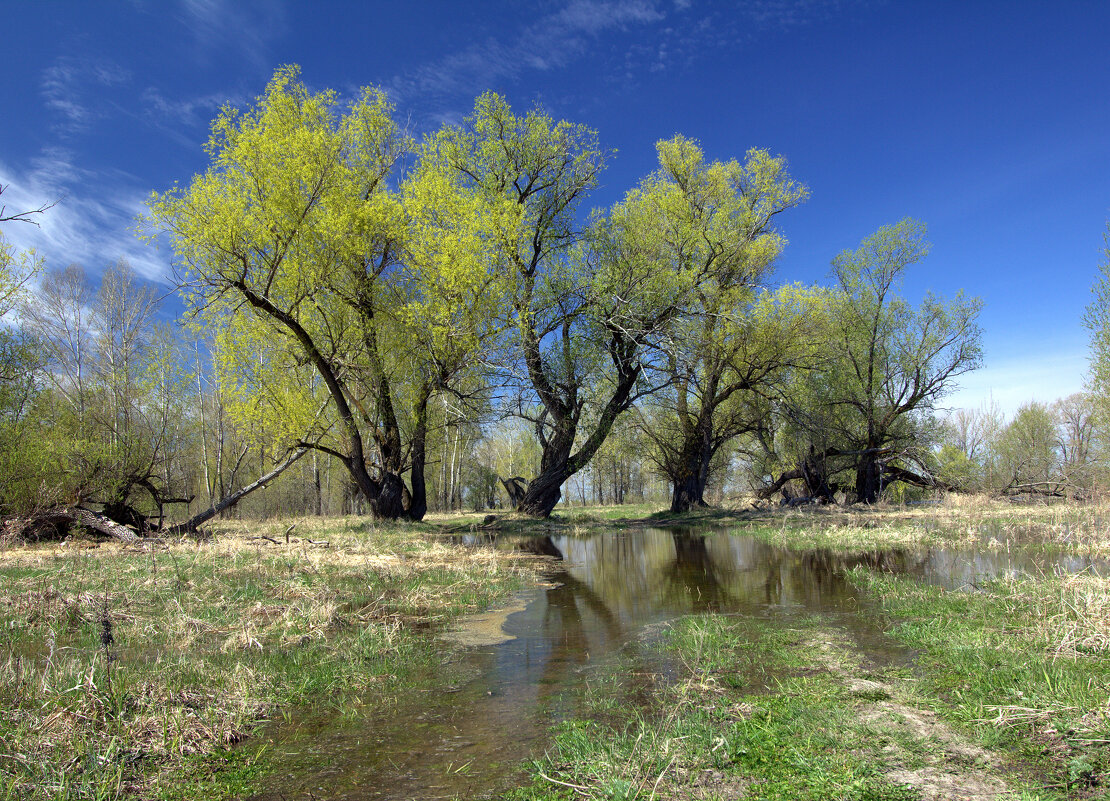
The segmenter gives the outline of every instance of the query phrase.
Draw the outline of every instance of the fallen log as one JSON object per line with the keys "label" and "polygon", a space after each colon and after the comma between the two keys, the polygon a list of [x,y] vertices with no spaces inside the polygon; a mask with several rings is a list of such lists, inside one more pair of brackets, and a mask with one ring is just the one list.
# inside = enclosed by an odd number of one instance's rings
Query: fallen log
{"label": "fallen log", "polygon": [[250,484],[226,496],[210,507],[185,521],[169,528],[167,534],[176,535],[194,533],[204,523],[211,519],[221,512],[232,507],[245,497],[256,490],[264,487],[308,452],[308,447],[302,447],[291,452],[287,458],[273,469]]}
{"label": "fallen log", "polygon": [[27,517],[10,518],[4,521],[4,536],[24,541],[60,539],[72,533],[76,529],[82,529],[94,534],[99,534],[124,543],[135,543],[141,538],[133,529],[112,520],[103,514],[81,507],[60,507],[37,513]]}

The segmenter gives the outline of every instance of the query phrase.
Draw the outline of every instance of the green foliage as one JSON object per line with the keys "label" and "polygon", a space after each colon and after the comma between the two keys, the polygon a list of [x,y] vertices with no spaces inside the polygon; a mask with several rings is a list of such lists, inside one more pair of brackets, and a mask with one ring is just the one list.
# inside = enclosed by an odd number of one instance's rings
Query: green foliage
{"label": "green foliage", "polygon": [[981,332],[976,322],[983,302],[959,293],[948,302],[928,293],[916,308],[898,294],[906,270],[927,256],[924,225],[907,219],[867,237],[857,249],[843,252],[833,260],[834,290],[828,294],[824,356],[820,369],[802,376],[786,403],[795,451],[811,448],[830,478],[840,471],[854,471],[854,481],[843,486],[861,500],[876,501],[882,486],[901,479],[929,483],[932,471],[931,447],[938,430],[931,414],[938,401],[951,391],[956,378],[982,364]]}
{"label": "green foliage", "polygon": [[[380,306],[395,310],[395,303],[374,280],[394,264],[405,221],[398,196],[385,186],[396,160],[412,147],[391,121],[391,107],[383,93],[368,88],[342,116],[337,95],[331,91],[312,94],[299,80],[296,67],[279,69],[254,108],[242,114],[228,107],[214,123],[207,149],[213,164],[189,184],[151,197],[151,222],[170,232],[192,309],[219,332],[217,353],[225,386],[234,387],[229,411],[245,428],[264,417],[271,422],[271,436],[286,441],[307,436],[317,418],[321,397],[311,381],[286,382],[285,377],[307,359],[320,358],[332,363],[366,360],[367,338],[356,323],[364,320],[377,332],[372,312]],[[365,397],[367,388],[359,389],[355,398]]]}
{"label": "green foliage", "polygon": [[660,168],[615,206],[604,226],[599,226],[601,251],[605,261],[631,274],[639,286],[647,287],[641,301],[653,310],[670,308],[662,335],[653,342],[661,352],[661,382],[667,389],[652,401],[652,427],[646,428],[653,443],[656,464],[675,486],[676,496],[685,481],[695,482],[689,502],[700,502],[714,458],[724,445],[756,425],[752,392],[785,364],[797,340],[791,330],[801,317],[786,322],[782,313],[790,303],[760,298],[755,291],[786,243],[771,222],[776,215],[808,198],[808,190],[788,176],[785,159],[761,150],[750,150],[745,161],[707,162],[698,143],[678,136],[657,144]]}
{"label": "green foliage", "polygon": [[[392,120],[392,107],[383,92],[368,88],[346,109],[333,91],[311,93],[293,66],[279,69],[252,110],[242,114],[227,108],[215,122],[207,148],[213,164],[186,188],[176,187],[151,199],[151,221],[171,234],[194,312],[218,331],[215,352],[220,383],[228,392],[228,413],[240,427],[282,444],[306,440],[341,458],[377,513],[392,516],[400,512],[400,474],[411,466],[413,496],[422,495],[429,398],[472,375],[479,352],[496,336],[503,294],[499,266],[503,236],[518,212],[505,204],[491,204],[450,165],[451,139],[446,134],[427,139],[418,165],[396,189],[396,164],[416,147]],[[366,462],[377,464],[377,478],[370,477]]]}
{"label": "green foliage", "polygon": [[23,302],[18,345],[44,369],[23,374],[20,381],[5,383],[6,414],[4,436],[5,477],[0,492],[0,506],[6,514],[27,515],[56,505],[89,501],[156,512],[162,498],[183,490],[183,470],[190,444],[187,378],[175,333],[153,323],[157,302],[153,289],[141,282],[124,262],[106,268],[99,289],[94,294],[79,266],[46,272],[34,300]]}
{"label": "green foliage", "polygon": [[1020,407],[1009,424],[1002,429],[996,444],[999,484],[1003,488],[1015,488],[1040,484],[1044,488],[1058,476],[1059,462],[1057,425],[1051,410],[1046,403],[1028,402]]}

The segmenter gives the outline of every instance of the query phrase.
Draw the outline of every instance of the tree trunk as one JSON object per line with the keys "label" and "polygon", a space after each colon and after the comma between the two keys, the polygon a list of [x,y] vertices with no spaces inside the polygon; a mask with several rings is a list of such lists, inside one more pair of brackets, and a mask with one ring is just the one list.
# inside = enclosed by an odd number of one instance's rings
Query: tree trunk
{"label": "tree trunk", "polygon": [[411,442],[411,463],[410,478],[411,492],[408,510],[409,519],[420,522],[427,513],[427,495],[425,474],[426,464],[426,450],[428,419],[428,403],[431,396],[431,389],[426,384],[422,389],[416,405],[416,419]]}
{"label": "tree trunk", "polygon": [[870,450],[860,457],[860,461],[857,466],[856,481],[856,490],[857,500],[868,504],[875,503],[879,498],[881,490],[881,470],[876,456]]}
{"label": "tree trunk", "polygon": [[566,480],[558,464],[551,469],[542,473],[529,483],[523,496],[517,504],[517,509],[520,513],[535,517],[547,518],[561,499],[561,485]]}
{"label": "tree trunk", "polygon": [[309,449],[301,447],[291,453],[283,462],[251,484],[223,498],[208,509],[195,515],[188,520],[173,526],[166,532],[172,535],[176,535],[194,532],[204,523],[223,511],[237,504],[240,500],[256,490],[264,487],[302,457]]}
{"label": "tree trunk", "polygon": [[676,513],[688,512],[691,508],[708,506],[704,498],[709,476],[709,468],[713,454],[711,444],[703,441],[696,450],[690,448],[685,455],[682,474],[672,480],[672,495],[671,512]]}
{"label": "tree trunk", "polygon": [[318,517],[323,516],[323,497],[321,479],[321,473],[319,468],[318,455],[314,450],[313,455],[312,470],[314,494],[314,514]]}
{"label": "tree trunk", "polygon": [[124,542],[134,542],[139,539],[138,535],[129,528],[118,523],[104,515],[78,507],[71,510],[65,510],[64,514],[71,515],[75,522],[85,527]]}
{"label": "tree trunk", "polygon": [[817,454],[814,448],[811,444],[808,454],[802,461],[800,468],[801,476],[806,486],[808,497],[819,499],[829,503],[834,503],[834,492],[829,481],[827,461],[827,453]]}

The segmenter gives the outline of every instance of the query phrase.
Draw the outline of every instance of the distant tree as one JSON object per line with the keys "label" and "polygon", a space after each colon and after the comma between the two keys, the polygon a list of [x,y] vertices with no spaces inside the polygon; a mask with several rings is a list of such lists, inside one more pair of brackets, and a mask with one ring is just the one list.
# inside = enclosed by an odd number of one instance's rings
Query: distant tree
{"label": "distant tree", "polygon": [[704,496],[716,465],[727,465],[728,459],[717,459],[739,445],[747,453],[771,427],[770,417],[775,404],[784,399],[791,372],[814,367],[815,307],[818,295],[792,285],[772,293],[750,294],[747,305],[740,303],[694,322],[696,333],[688,338],[676,335],[675,340],[682,348],[671,362],[672,383],[647,403],[654,411],[651,424],[643,430],[653,446],[654,463],[672,485],[671,509],[676,513],[707,504]]}
{"label": "distant tree", "polygon": [[1052,406],[1052,412],[1057,426],[1062,476],[1074,494],[1089,490],[1095,479],[1096,465],[1096,419],[1094,406],[1090,393],[1078,392],[1058,400]]}
{"label": "distant tree", "polygon": [[[0,514],[23,511],[42,502],[46,494],[39,479],[43,461],[36,456],[41,445],[40,432],[26,420],[38,390],[42,355],[38,344],[13,313],[21,307],[27,295],[27,285],[42,268],[42,261],[32,252],[17,249],[0,230]],[[33,221],[28,215],[44,212],[50,206],[46,205],[30,212],[10,214],[0,205],[0,222]]]}
{"label": "distant tree", "polygon": [[[833,260],[834,287],[829,294],[822,368],[800,376],[781,409],[785,447],[794,451],[796,462],[763,490],[764,494],[781,486],[785,479],[802,478],[812,494],[829,499],[838,488],[866,504],[877,500],[883,487],[898,481],[927,486],[936,484],[931,465],[935,432],[932,414],[937,402],[952,388],[953,379],[981,365],[980,329],[976,323],[982,301],[959,294],[947,302],[928,294],[917,308],[896,293],[907,269],[927,256],[924,225],[907,219],[867,237],[856,250],[844,251]],[[832,478],[847,469],[854,474],[850,485]]]}
{"label": "distant tree", "polygon": [[1085,311],[1083,322],[1090,332],[1090,346],[1088,388],[1096,414],[1100,420],[1100,426],[1105,430],[1109,430],[1110,416],[1110,221],[1107,221],[1104,233],[1103,261],[1099,266],[1100,275],[1092,288],[1092,298]]}
{"label": "distant tree", "polygon": [[884,480],[904,480],[913,475],[896,464],[914,444],[911,431],[900,432],[898,424],[909,414],[928,410],[952,388],[952,379],[980,366],[982,353],[977,319],[983,303],[977,298],[965,298],[961,292],[947,303],[929,294],[916,309],[896,294],[907,268],[923,259],[928,253],[924,225],[908,218],[892,226],[885,226],[863,241],[858,249],[841,253],[833,262],[833,272],[840,292],[832,320],[837,337],[831,344],[838,370],[836,392],[830,402],[848,409],[850,425],[844,432],[848,446],[857,452],[855,492],[858,501],[875,502]]}
{"label": "distant tree", "polygon": [[993,489],[996,470],[996,447],[999,433],[1004,425],[1004,418],[998,404],[992,404],[980,409],[957,409],[942,422],[939,434],[940,446],[937,455],[937,475],[946,483],[959,490],[971,492]]}
{"label": "distant tree", "polygon": [[1059,433],[1052,410],[1046,403],[1032,401],[1022,405],[1009,423],[1000,432],[997,446],[1001,491],[1008,494],[1029,493],[1056,495],[1062,493],[1061,456]]}

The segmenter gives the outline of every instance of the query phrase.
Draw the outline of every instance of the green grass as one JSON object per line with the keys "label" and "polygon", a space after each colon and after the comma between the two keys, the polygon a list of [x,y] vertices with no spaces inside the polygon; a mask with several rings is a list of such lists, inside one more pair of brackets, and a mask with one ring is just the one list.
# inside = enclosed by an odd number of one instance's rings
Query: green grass
{"label": "green grass", "polygon": [[[286,545],[283,525],[227,527],[211,541],[130,547],[108,544],[94,548],[48,545],[10,549],[0,553],[0,745],[0,798],[109,799],[135,794],[182,798],[241,794],[261,769],[256,762],[226,748],[243,740],[268,716],[300,706],[330,706],[348,716],[387,702],[397,688],[443,671],[441,648],[426,633],[535,581],[535,562],[490,550],[453,548],[436,540],[432,526],[373,526],[350,520],[302,524]],[[105,647],[106,620],[112,639]]]}
{"label": "green grass", "polygon": [[1014,754],[1024,766],[1031,786],[1079,791],[1095,782],[1110,781],[1110,624],[1110,580],[1088,575],[1027,577],[989,582],[978,592],[949,592],[903,579],[856,570],[850,579],[879,598],[893,637],[917,651],[918,694],[942,714],[984,745]]}
{"label": "green grass", "polygon": [[659,646],[686,665],[686,677],[681,681],[656,685],[646,706],[636,709],[625,706],[623,714],[609,705],[614,677],[626,672],[620,664],[610,669],[610,680],[591,683],[585,704],[591,715],[562,725],[546,757],[533,765],[534,783],[512,797],[532,801],[570,797],[604,799],[701,798],[802,799],[915,799],[919,795],[884,778],[879,749],[883,743],[869,726],[860,722],[856,697],[822,660],[814,658],[808,644],[821,632],[818,621],[794,623],[789,627],[719,615],[681,620]]}
{"label": "green grass", "polygon": [[1110,777],[1110,604],[1106,580],[1091,576],[1027,578],[990,583],[980,592],[952,592],[858,569],[849,578],[879,602],[888,632],[915,656],[907,666],[870,667],[849,636],[818,617],[783,622],[717,615],[681,619],[656,644],[660,658],[680,667],[678,679],[639,687],[640,704],[628,703],[633,665],[619,659],[589,682],[579,717],[561,725],[545,757],[532,765],[533,784],[512,796],[520,801],[580,798],[648,801],[655,798],[838,799],[917,799],[930,783],[979,797],[999,794],[1024,799],[1100,798]]}

